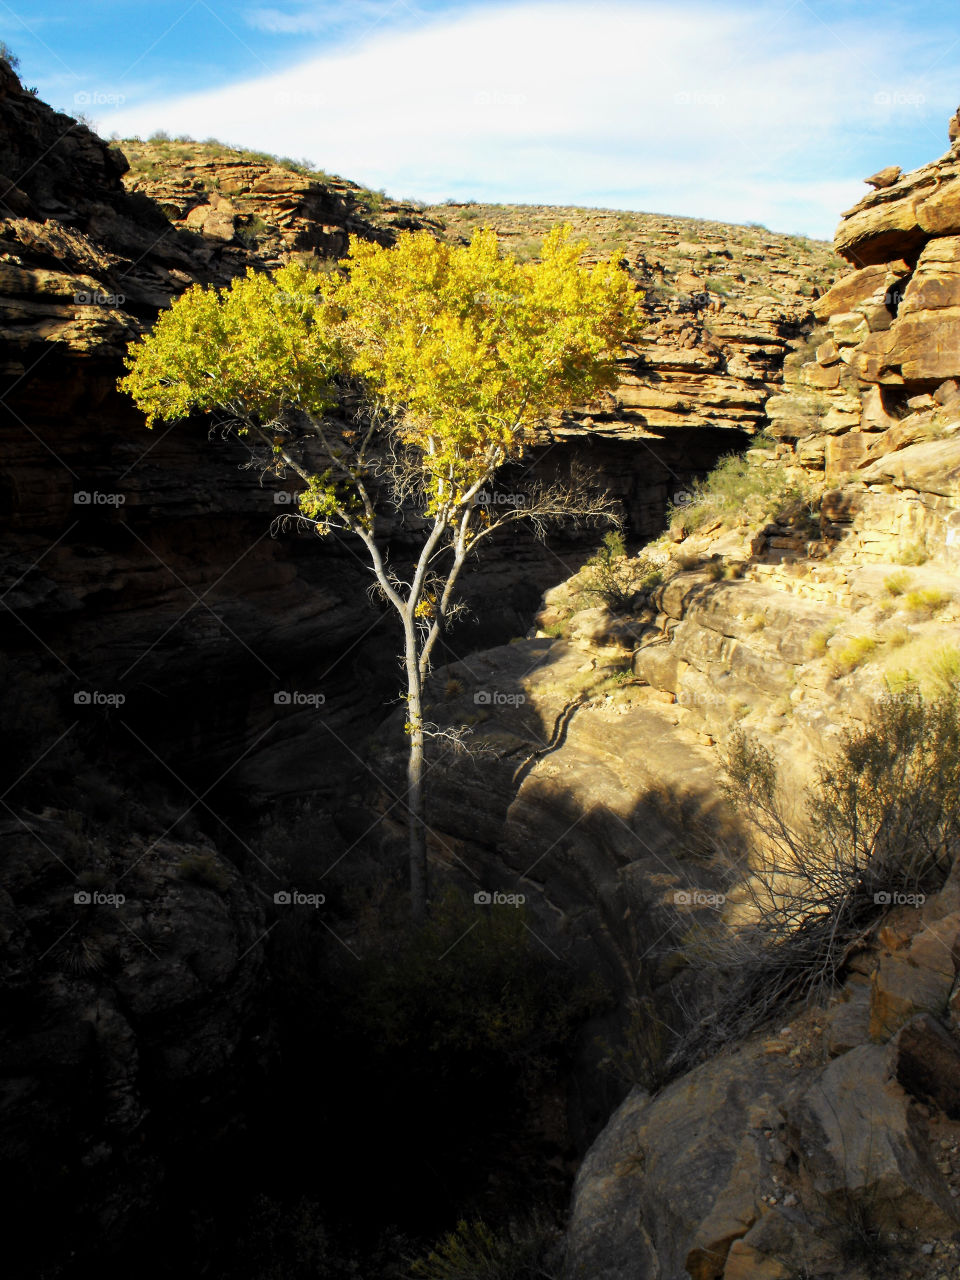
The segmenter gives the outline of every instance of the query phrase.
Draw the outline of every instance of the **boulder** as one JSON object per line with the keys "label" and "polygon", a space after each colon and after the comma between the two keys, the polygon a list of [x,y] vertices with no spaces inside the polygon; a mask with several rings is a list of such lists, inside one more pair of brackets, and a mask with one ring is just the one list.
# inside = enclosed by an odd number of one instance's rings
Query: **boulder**
{"label": "boulder", "polygon": [[945,1011],[957,973],[957,947],[960,921],[956,915],[950,915],[921,929],[906,948],[882,956],[873,976],[870,1016],[870,1035],[875,1040],[886,1040],[918,1013],[927,1012],[937,1014]]}
{"label": "boulder", "polygon": [[932,235],[943,236],[960,232],[960,176],[942,185],[934,194],[921,203],[918,209],[918,220],[921,227]]}
{"label": "boulder", "polygon": [[[852,214],[842,221],[835,235],[834,245],[837,253],[858,267],[889,262],[892,258],[911,257],[923,244],[927,235],[918,218],[919,195],[912,194],[875,203]],[[886,190],[876,195],[887,195]]]}
{"label": "boulder", "polygon": [[910,272],[908,264],[902,258],[865,267],[842,277],[814,303],[814,313],[820,319],[825,319],[836,314],[851,311],[858,305],[878,295],[882,297]]}
{"label": "boulder", "polygon": [[896,165],[890,165],[880,170],[863,181],[877,189],[880,189],[892,186],[898,181],[902,174],[902,170],[900,166]]}
{"label": "boulder", "polygon": [[853,1199],[867,1205],[874,1225],[882,1230],[917,1229],[930,1232],[953,1232],[960,1223],[949,1190],[933,1159],[928,1134],[921,1124],[904,1089],[891,1073],[887,1046],[862,1045],[833,1060],[795,1102],[788,1102],[784,1109],[794,1149],[800,1153],[804,1179],[809,1181],[809,1191],[839,1215]]}
{"label": "boulder", "polygon": [[651,1098],[636,1089],[613,1117],[588,1154],[576,1181],[567,1240],[566,1280],[650,1280],[683,1275],[708,1280],[722,1276],[730,1247],[760,1218],[759,1188],[769,1158],[762,1130],[764,1116],[775,1117],[774,1098],[781,1096],[790,1079],[790,1068],[782,1058],[766,1055],[755,1045],[700,1067]]}

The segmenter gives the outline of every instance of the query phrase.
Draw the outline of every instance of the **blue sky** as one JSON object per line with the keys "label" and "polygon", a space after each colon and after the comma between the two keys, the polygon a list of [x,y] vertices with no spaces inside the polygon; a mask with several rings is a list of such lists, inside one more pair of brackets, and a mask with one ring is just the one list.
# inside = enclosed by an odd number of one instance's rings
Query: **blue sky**
{"label": "blue sky", "polygon": [[107,0],[79,5],[73,0],[0,0],[0,37],[20,56],[22,78],[57,108],[93,118],[102,133],[184,132],[291,155],[400,196],[598,205],[764,223],[775,229],[830,238],[841,211],[863,194],[862,177],[891,162],[910,170],[947,150],[946,119],[960,103],[960,44],[956,0],[932,4],[903,0],[673,0],[673,4],[643,0],[525,0],[453,4],[440,0],[252,0]]}

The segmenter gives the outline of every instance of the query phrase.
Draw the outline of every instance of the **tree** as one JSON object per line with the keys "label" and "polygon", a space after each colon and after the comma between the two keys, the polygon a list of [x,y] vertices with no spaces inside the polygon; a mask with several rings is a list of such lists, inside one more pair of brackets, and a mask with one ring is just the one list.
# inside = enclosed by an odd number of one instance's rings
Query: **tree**
{"label": "tree", "polygon": [[[280,477],[292,470],[305,484],[294,519],[321,534],[343,529],[363,541],[379,590],[398,615],[403,630],[409,752],[406,802],[409,824],[411,897],[415,917],[423,916],[427,899],[426,828],[424,818],[424,739],[436,730],[424,721],[423,688],[437,640],[458,610],[454,590],[463,565],[481,541],[516,520],[532,521],[539,535],[553,521],[618,521],[611,498],[578,481],[525,482],[506,504],[491,503],[488,491],[499,468],[521,460],[535,426],[548,415],[588,401],[616,383],[615,357],[639,319],[640,296],[613,257],[588,268],[579,264],[585,246],[562,227],[546,238],[540,263],[523,264],[500,254],[494,232],[478,231],[469,245],[451,246],[423,233],[402,233],[391,249],[354,239],[340,270],[325,275],[292,263],[271,277],[251,271],[224,289],[192,287],[161,315],[153,331],[132,344],[121,384],[146,414],[148,426],[196,411],[217,411],[251,449],[251,464]],[[393,569],[377,524],[384,505],[421,530],[422,545],[406,580]]]}

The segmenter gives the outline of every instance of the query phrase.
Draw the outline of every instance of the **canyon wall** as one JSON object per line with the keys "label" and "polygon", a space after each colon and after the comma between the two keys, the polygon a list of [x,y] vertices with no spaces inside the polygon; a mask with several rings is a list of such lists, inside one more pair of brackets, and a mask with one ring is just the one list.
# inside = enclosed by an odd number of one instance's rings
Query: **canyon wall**
{"label": "canyon wall", "polygon": [[[835,247],[856,268],[814,302],[819,325],[785,362],[783,389],[766,404],[773,443],[747,451],[758,505],[677,519],[637,567],[638,608],[584,607],[582,575],[548,594],[540,626],[564,637],[548,641],[543,661],[556,667],[572,649],[587,668],[630,673],[594,713],[607,719],[607,737],[593,731],[595,769],[612,770],[630,758],[641,712],[664,727],[641,729],[657,762],[642,765],[696,797],[737,730],[769,749],[794,800],[846,728],[866,721],[887,690],[913,686],[930,695],[950,689],[960,644],[957,541],[960,505],[960,163],[956,140],[942,159],[904,176],[893,166],[868,180],[873,189],[840,223]],[[782,1010],[779,1021],[656,1091],[636,1086],[593,1146],[577,1178],[565,1276],[631,1280],[680,1275],[706,1280],[783,1280],[800,1275],[939,1277],[957,1262],[960,1039],[957,1021],[959,921],[956,871],[940,893],[888,915],[849,964],[842,985],[820,1007]],[[618,854],[594,841],[589,856],[638,899],[630,910],[658,918],[667,942],[656,963],[665,975],[681,960],[684,917],[709,915],[714,880],[691,839],[663,850],[651,874],[651,823],[646,821]],[[794,498],[777,497],[763,475],[795,480]],[[556,785],[564,788],[566,744],[551,755]],[[659,564],[664,582],[649,586],[649,563]]]}

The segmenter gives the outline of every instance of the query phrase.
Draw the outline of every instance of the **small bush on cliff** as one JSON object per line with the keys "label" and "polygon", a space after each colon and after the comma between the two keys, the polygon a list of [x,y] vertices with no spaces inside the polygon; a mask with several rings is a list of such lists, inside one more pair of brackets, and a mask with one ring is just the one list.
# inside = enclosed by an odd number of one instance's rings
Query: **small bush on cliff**
{"label": "small bush on cliff", "polygon": [[813,496],[779,467],[766,465],[733,453],[723,458],[705,479],[695,482],[689,499],[681,504],[669,504],[667,515],[670,526],[680,525],[689,533],[715,522],[752,521],[768,514],[776,515],[791,504],[811,502]]}
{"label": "small bush on cliff", "polygon": [[739,898],[737,919],[691,939],[692,947],[724,975],[721,990],[680,1055],[710,1048],[753,1029],[785,1001],[814,996],[834,984],[852,954],[862,948],[895,895],[926,895],[940,888],[960,849],[960,702],[954,690],[926,702],[914,688],[882,698],[866,726],[846,730],[834,755],[823,760],[797,806],[782,790],[772,753],[739,734],[727,760],[729,797],[758,837],[748,861],[725,860],[732,885],[727,897]]}
{"label": "small bush on cliff", "polygon": [[600,602],[614,612],[628,610],[638,591],[657,585],[662,579],[662,572],[653,562],[642,556],[632,561],[627,556],[622,535],[615,529],[606,534],[598,551],[587,563],[584,578],[583,596],[592,603]]}
{"label": "small bush on cliff", "polygon": [[627,608],[634,593],[633,578],[627,558],[623,537],[618,530],[607,531],[599,550],[587,561],[584,594],[593,601],[599,601],[613,610]]}
{"label": "small bush on cliff", "polygon": [[932,588],[907,592],[903,599],[904,608],[921,617],[929,617],[942,608],[951,600],[950,594],[937,589]]}
{"label": "small bush on cliff", "polygon": [[869,636],[852,636],[839,648],[830,654],[830,666],[831,674],[836,678],[849,674],[874,654],[879,647],[879,641]]}
{"label": "small bush on cliff", "polygon": [[559,1275],[556,1254],[561,1233],[551,1221],[536,1214],[526,1220],[510,1222],[504,1227],[493,1229],[481,1220],[462,1221],[432,1249],[429,1255],[413,1263],[410,1274],[418,1280],[548,1280]]}
{"label": "small bush on cliff", "polygon": [[924,564],[929,558],[924,546],[917,541],[904,546],[896,558],[896,563],[905,566],[917,567]]}

